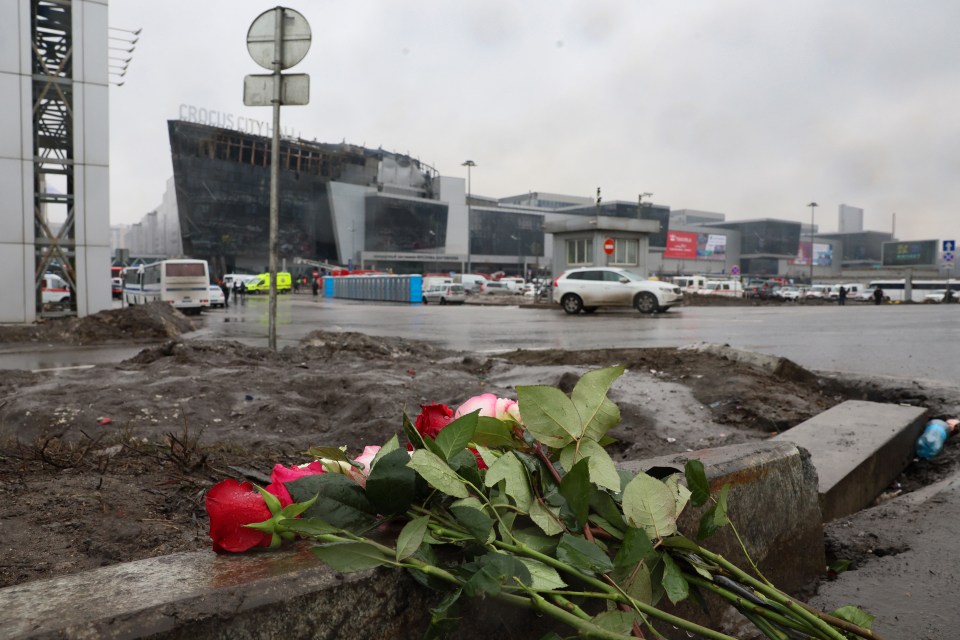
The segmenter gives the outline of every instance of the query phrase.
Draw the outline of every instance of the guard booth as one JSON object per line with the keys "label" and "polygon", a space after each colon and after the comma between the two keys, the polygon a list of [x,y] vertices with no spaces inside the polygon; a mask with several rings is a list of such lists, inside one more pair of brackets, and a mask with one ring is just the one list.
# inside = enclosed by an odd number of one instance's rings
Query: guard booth
{"label": "guard booth", "polygon": [[620,218],[605,216],[596,216],[545,223],[544,230],[553,235],[553,264],[555,277],[568,269],[579,267],[619,267],[646,277],[650,276],[648,264],[649,236],[660,231],[660,222],[656,220],[644,220]]}

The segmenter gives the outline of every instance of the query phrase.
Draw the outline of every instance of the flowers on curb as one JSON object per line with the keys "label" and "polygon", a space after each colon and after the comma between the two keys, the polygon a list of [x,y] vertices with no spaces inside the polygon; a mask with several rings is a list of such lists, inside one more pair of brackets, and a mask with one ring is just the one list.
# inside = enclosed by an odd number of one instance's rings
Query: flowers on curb
{"label": "flowers on curb", "polygon": [[[661,600],[676,604],[694,596],[701,604],[705,593],[736,608],[761,635],[779,640],[794,636],[840,640],[854,636],[870,637],[871,616],[850,606],[826,615],[792,599],[755,571],[748,573],[701,545],[700,540],[729,525],[726,486],[713,496],[701,463],[688,461],[685,472],[661,480],[642,473],[631,475],[617,468],[606,450],[609,430],[620,422],[620,410],[606,395],[624,368],[612,367],[585,373],[569,395],[548,386],[518,386],[516,401],[485,393],[468,400],[455,411],[443,404],[422,405],[414,421],[403,415],[404,445],[396,434],[380,446],[367,446],[355,459],[339,448],[314,448],[307,452],[315,460],[296,467],[275,466],[267,489],[227,479],[213,487],[207,495],[211,539],[217,552],[237,552],[264,547],[274,548],[299,536],[316,541],[311,551],[334,570],[349,572],[385,566],[407,569],[425,585],[449,592],[431,616],[438,626],[456,618],[453,611],[460,597],[494,597],[556,619],[584,638],[663,637],[660,628],[679,627],[689,636],[726,640],[734,638],[663,610]],[[696,541],[682,534],[677,523],[687,504],[705,508]],[[399,532],[390,544],[366,534],[394,522]],[[436,638],[452,630],[437,627]]]}

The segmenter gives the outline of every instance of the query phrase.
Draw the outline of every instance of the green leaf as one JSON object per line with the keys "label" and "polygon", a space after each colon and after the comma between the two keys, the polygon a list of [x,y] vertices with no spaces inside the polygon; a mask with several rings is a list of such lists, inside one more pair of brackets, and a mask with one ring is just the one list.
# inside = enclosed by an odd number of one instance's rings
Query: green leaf
{"label": "green leaf", "polygon": [[371,544],[359,542],[346,542],[321,545],[311,548],[312,552],[322,561],[334,570],[346,573],[369,569],[380,566],[390,565],[391,561]]}
{"label": "green leaf", "polygon": [[484,482],[487,487],[492,487],[503,480],[506,494],[512,498],[517,507],[522,511],[528,511],[533,498],[527,474],[523,464],[512,452],[507,452],[493,463],[488,469],[485,476]]}
{"label": "green leaf", "polygon": [[307,518],[320,518],[335,527],[357,533],[363,533],[376,523],[377,510],[367,497],[363,488],[349,477],[334,473],[327,473],[301,477],[285,484],[294,502],[304,502],[317,495],[316,502],[303,513]]}
{"label": "green leaf", "polygon": [[[627,526],[622,512],[619,505],[612,495],[606,492],[595,492],[591,504],[592,511],[598,514],[613,527],[622,532]],[[629,479],[633,479],[631,475]],[[618,479],[620,477],[618,472]]]}
{"label": "green leaf", "polygon": [[571,397],[580,418],[583,431],[574,438],[579,439],[585,436],[595,441],[600,440],[607,431],[618,424],[620,420],[620,413],[618,407],[606,397],[612,383],[624,373],[624,367],[619,365],[591,371],[583,375],[573,389]]}
{"label": "green leaf", "polygon": [[411,519],[403,528],[398,536],[396,546],[396,557],[397,561],[401,561],[413,555],[419,548],[422,543],[427,530],[430,517],[425,515]]}
{"label": "green leaf", "polygon": [[589,478],[591,482],[616,493],[620,491],[621,487],[620,478],[615,464],[606,451],[597,443],[591,440],[583,440],[578,443],[574,442],[568,445],[561,451],[560,460],[562,467],[571,468],[582,459],[589,459]]}
{"label": "green leaf", "polygon": [[350,464],[350,460],[342,449],[334,447],[314,447],[309,449],[306,453],[317,460],[324,459]]}
{"label": "green leaf", "polygon": [[729,523],[727,512],[727,497],[730,488],[730,484],[725,484],[722,488],[716,502],[701,518],[697,534],[697,539],[702,540],[712,535],[718,530]]}
{"label": "green leaf", "polygon": [[637,617],[637,613],[633,611],[612,610],[603,612],[593,617],[592,622],[598,626],[609,631],[621,634],[626,637],[630,635]]}
{"label": "green leaf", "polygon": [[563,392],[555,387],[539,386],[517,386],[518,401],[522,419],[527,431],[547,447],[561,448],[580,435],[582,429],[579,415],[572,401]]}
{"label": "green leaf", "polygon": [[538,590],[552,590],[561,589],[567,586],[556,570],[549,566],[531,558],[520,557],[519,560],[527,569],[531,578],[531,587]]}
{"label": "green leaf", "polygon": [[380,449],[375,455],[370,464],[371,469],[385,456],[393,451],[400,449],[399,440],[395,433]]}
{"label": "green leaf", "polygon": [[875,619],[874,616],[855,606],[847,605],[833,611],[831,615],[854,624],[866,630],[870,630]]}
{"label": "green leaf", "polygon": [[563,476],[560,486],[560,493],[566,500],[576,519],[578,529],[582,528],[588,518],[591,497],[594,490],[589,480],[589,460],[583,459],[578,462]]}
{"label": "green leaf", "polygon": [[500,593],[505,582],[511,586],[516,585],[517,580],[526,585],[530,585],[531,577],[525,565],[513,556],[494,552],[490,552],[463,566],[464,571],[470,576],[464,584],[463,591],[470,597],[481,595],[496,595]]}
{"label": "green leaf", "polygon": [[493,533],[493,520],[481,510],[472,506],[467,506],[460,502],[450,506],[450,510],[454,516],[479,543],[484,544],[489,541]]}
{"label": "green leaf", "polygon": [[437,446],[443,459],[448,462],[457,454],[464,450],[473,437],[476,429],[479,410],[461,417],[451,422],[438,433],[435,440]]}
{"label": "green leaf", "polygon": [[671,491],[674,496],[675,502],[675,509],[678,517],[683,511],[690,499],[691,493],[687,487],[680,483],[680,474],[673,474],[665,479],[663,482]]}
{"label": "green leaf", "polygon": [[540,501],[533,501],[530,506],[529,514],[531,519],[547,536],[552,536],[561,533],[564,529],[559,517],[560,507],[545,507]]}
{"label": "green leaf", "polygon": [[636,600],[648,604],[653,604],[654,600],[651,572],[649,568],[645,565],[633,565],[615,569],[611,576],[615,581],[628,595]]}
{"label": "green leaf", "polygon": [[672,492],[664,483],[641,472],[623,490],[623,511],[630,525],[642,528],[651,539],[664,538],[676,532],[676,501]]}
{"label": "green leaf", "polygon": [[386,515],[402,513],[408,510],[416,495],[416,472],[408,466],[410,458],[409,452],[398,448],[388,453],[375,463],[366,482],[366,494],[379,513]]}
{"label": "green leaf", "polygon": [[297,518],[282,519],[279,524],[286,529],[300,534],[307,537],[313,537],[328,534],[338,533],[342,530],[332,526],[320,518],[307,518],[305,519]]}
{"label": "green leaf", "polygon": [[685,474],[687,485],[691,492],[691,501],[694,506],[699,507],[706,503],[710,496],[710,486],[702,462],[698,460],[688,460],[685,465]]}
{"label": "green leaf", "polygon": [[494,448],[513,447],[516,443],[513,433],[513,425],[516,423],[502,421],[498,419],[485,416],[480,416],[477,423],[477,427],[472,440],[474,444],[482,445],[489,448]]}
{"label": "green leaf", "polygon": [[557,559],[570,565],[579,570],[589,574],[604,574],[612,570],[614,566],[603,550],[595,543],[582,538],[564,534],[557,548]]}
{"label": "green leaf", "polygon": [[669,554],[665,553],[662,556],[664,563],[664,574],[662,580],[662,584],[667,596],[674,605],[686,599],[689,594],[689,586],[679,567]]}
{"label": "green leaf", "polygon": [[649,554],[653,551],[652,543],[644,530],[632,527],[627,529],[624,535],[624,539],[616,556],[614,562],[615,566],[619,568],[624,567],[632,567],[641,561]]}
{"label": "green leaf", "polygon": [[542,554],[553,555],[557,545],[557,541],[555,538],[542,535],[542,530],[537,528],[529,527],[531,528],[513,529],[512,534],[516,540],[537,552]]}
{"label": "green leaf", "polygon": [[433,453],[424,449],[416,450],[407,464],[412,468],[432,486],[436,489],[454,497],[461,498],[467,498],[469,493],[463,482],[441,458]]}

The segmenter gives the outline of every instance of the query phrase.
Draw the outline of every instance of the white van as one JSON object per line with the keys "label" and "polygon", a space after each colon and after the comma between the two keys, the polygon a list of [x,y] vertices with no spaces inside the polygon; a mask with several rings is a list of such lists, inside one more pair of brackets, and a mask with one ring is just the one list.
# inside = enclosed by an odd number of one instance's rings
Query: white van
{"label": "white van", "polygon": [[841,284],[831,285],[825,296],[832,300],[837,300],[839,297],[839,289],[843,286],[846,290],[847,298],[857,297],[870,287],[862,283],[843,283]]}
{"label": "white van", "polygon": [[732,297],[742,297],[744,294],[743,286],[741,282],[737,280],[712,280],[706,282],[705,286],[696,292],[701,295],[708,295]]}
{"label": "white van", "polygon": [[42,291],[42,304],[69,304],[71,292],[67,283],[61,276],[51,273],[45,273],[43,278]]}
{"label": "white van", "polygon": [[454,283],[452,277],[444,276],[426,276],[422,278],[422,290],[425,291],[434,286],[441,285],[449,285]]}
{"label": "white van", "polygon": [[524,279],[520,277],[502,277],[498,281],[514,293],[521,294],[526,283]]}
{"label": "white van", "polygon": [[704,288],[708,281],[707,276],[696,275],[692,276],[682,276],[673,278],[672,283],[684,290],[686,292],[694,292]]}
{"label": "white van", "polygon": [[481,291],[482,287],[487,281],[486,277],[476,274],[462,274],[454,277],[454,281],[463,285],[464,289],[467,293],[478,293]]}

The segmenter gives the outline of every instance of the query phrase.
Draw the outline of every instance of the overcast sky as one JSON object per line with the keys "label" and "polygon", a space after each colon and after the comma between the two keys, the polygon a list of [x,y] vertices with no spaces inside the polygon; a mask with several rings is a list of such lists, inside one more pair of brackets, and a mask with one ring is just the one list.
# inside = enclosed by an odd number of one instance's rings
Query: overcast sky
{"label": "overcast sky", "polygon": [[[865,209],[865,229],[891,231],[902,239],[960,239],[960,37],[960,3],[955,0],[522,0],[301,0],[288,6],[303,13],[312,27],[313,44],[304,61],[289,71],[310,74],[310,105],[283,108],[282,125],[317,141],[351,143],[411,154],[446,175],[466,177],[465,160],[473,159],[472,192],[494,198],[537,191],[592,197],[600,186],[604,200],[636,201],[641,192],[652,192],[656,204],[726,213],[729,219],[776,218],[809,222],[811,201],[817,201],[816,222],[822,231],[836,231],[840,203]],[[271,109],[243,107],[243,76],[267,72],[253,62],[246,49],[246,32],[257,15],[277,5],[245,0],[110,0],[110,26],[142,30],[123,86],[111,88],[111,222],[131,224],[158,205],[172,171],[166,121],[178,118],[183,104],[269,122]]]}

